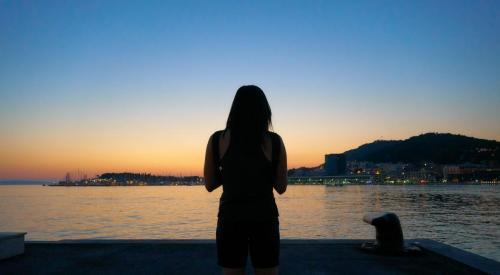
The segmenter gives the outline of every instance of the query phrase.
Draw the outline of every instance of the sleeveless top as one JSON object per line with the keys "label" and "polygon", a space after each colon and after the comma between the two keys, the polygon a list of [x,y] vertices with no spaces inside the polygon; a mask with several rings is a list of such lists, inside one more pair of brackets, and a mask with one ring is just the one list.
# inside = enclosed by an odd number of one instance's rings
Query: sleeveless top
{"label": "sleeveless top", "polygon": [[218,131],[213,134],[212,145],[214,154],[216,181],[222,182],[223,192],[220,199],[218,217],[221,220],[232,221],[263,221],[276,219],[279,215],[273,192],[273,185],[275,181],[277,168],[281,146],[279,136],[275,133],[269,132],[272,142],[272,161],[269,161],[262,150],[249,150],[242,145],[236,138],[231,138],[229,146],[221,160],[219,154],[219,138],[223,131]]}

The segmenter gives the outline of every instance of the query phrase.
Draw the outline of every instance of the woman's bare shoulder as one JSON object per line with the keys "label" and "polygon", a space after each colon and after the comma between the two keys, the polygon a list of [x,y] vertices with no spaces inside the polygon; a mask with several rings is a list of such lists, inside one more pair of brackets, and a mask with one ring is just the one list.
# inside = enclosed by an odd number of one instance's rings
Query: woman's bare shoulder
{"label": "woman's bare shoulder", "polygon": [[216,135],[220,135],[224,134],[225,130],[218,130],[214,132],[213,132],[210,137],[212,137]]}
{"label": "woman's bare shoulder", "polygon": [[211,140],[215,139],[213,138],[217,136],[219,137],[223,137],[228,134],[226,132],[225,130],[218,130],[216,131],[215,132],[211,134],[209,139]]}
{"label": "woman's bare shoulder", "polygon": [[225,147],[226,147],[230,140],[230,134],[229,130],[217,130],[219,131],[215,131],[210,137],[210,142],[214,142],[214,137],[217,137],[217,141],[219,142],[219,148],[221,148],[224,152]]}
{"label": "woman's bare shoulder", "polygon": [[269,131],[268,133],[271,140],[274,139],[275,139],[281,143],[283,143],[282,139],[280,135],[278,133]]}

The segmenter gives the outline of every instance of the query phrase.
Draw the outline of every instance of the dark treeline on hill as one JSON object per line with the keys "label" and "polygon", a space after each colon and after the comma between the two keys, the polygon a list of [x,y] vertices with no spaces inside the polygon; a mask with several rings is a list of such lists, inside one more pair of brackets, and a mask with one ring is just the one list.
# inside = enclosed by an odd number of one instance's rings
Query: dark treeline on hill
{"label": "dark treeline on hill", "polygon": [[151,183],[169,182],[173,182],[181,180],[184,181],[195,181],[200,178],[197,176],[178,177],[174,176],[165,176],[153,175],[149,173],[136,173],[124,172],[122,173],[105,173],[97,177],[101,179],[114,180],[118,182],[135,181],[139,181]]}
{"label": "dark treeline on hill", "polygon": [[496,164],[500,163],[500,142],[492,140],[485,140],[461,135],[434,133],[427,133],[404,140],[379,140],[345,152],[347,160],[368,161],[377,163],[386,162],[421,163],[419,162],[429,161],[441,164],[475,163],[480,164]]}

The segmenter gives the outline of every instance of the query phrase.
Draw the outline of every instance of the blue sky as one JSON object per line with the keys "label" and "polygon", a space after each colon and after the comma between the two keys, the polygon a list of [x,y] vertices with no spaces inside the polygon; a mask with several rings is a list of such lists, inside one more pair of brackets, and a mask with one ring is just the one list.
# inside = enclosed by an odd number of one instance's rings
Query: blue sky
{"label": "blue sky", "polygon": [[[282,134],[290,152],[292,166],[320,163],[325,153],[343,151],[378,138],[397,139],[429,131],[457,133],[500,140],[500,1],[145,1],[0,1],[0,130],[2,134],[0,152],[18,156],[17,162],[6,160],[0,162],[6,172],[20,168],[25,173],[47,169],[41,160],[28,166],[22,166],[31,159],[55,159],[51,167],[55,175],[67,160],[75,160],[74,166],[85,166],[90,159],[81,158],[82,150],[96,158],[98,150],[109,150],[108,155],[135,147],[135,153],[123,154],[123,158],[148,158],[147,151],[154,155],[153,167],[198,173],[206,140],[212,131],[223,127],[235,90],[243,84],[258,84],[265,91],[273,108],[275,130]],[[184,165],[172,165],[172,161],[189,155]],[[171,158],[163,158],[155,152],[174,152]],[[135,169],[135,164],[125,164],[115,169]],[[53,156],[53,151],[70,153]],[[102,169],[114,168],[102,162]],[[8,175],[0,169],[0,177]]]}

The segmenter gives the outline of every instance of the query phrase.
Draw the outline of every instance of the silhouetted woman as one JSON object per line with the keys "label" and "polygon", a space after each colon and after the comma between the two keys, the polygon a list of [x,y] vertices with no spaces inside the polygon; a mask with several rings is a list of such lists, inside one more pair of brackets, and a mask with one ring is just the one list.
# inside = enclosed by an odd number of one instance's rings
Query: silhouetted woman
{"label": "silhouetted woman", "polygon": [[279,259],[280,242],[278,212],[273,193],[273,188],[280,194],[285,193],[287,186],[287,174],[286,151],[282,140],[278,134],[269,131],[271,124],[271,109],[263,92],[259,87],[251,85],[239,88],[233,101],[225,129],[214,133],[209,140],[206,152],[204,171],[206,189],[210,192],[222,185],[223,191],[220,200],[216,236],[218,263],[223,269],[225,274],[244,274],[248,251],[256,274],[277,274]]}

